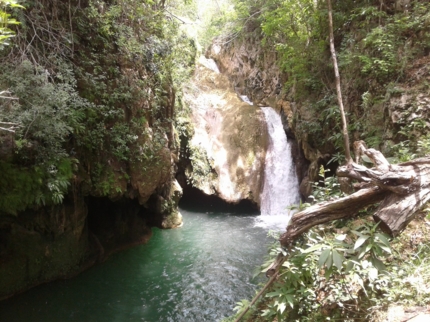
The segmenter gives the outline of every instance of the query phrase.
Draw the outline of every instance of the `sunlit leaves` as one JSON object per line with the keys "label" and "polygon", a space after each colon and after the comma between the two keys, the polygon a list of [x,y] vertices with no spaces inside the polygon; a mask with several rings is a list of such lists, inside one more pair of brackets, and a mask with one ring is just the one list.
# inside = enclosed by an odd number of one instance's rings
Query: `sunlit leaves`
{"label": "sunlit leaves", "polygon": [[345,227],[341,233],[335,233],[330,229],[321,228],[307,234],[304,245],[292,249],[287,260],[282,265],[279,281],[271,291],[266,294],[268,305],[261,314],[266,317],[276,317],[281,318],[287,315],[290,310],[300,308],[301,312],[310,314],[324,303],[331,303],[341,307],[350,300],[355,300],[361,296],[370,296],[385,287],[387,278],[385,274],[386,269],[383,260],[392,253],[390,242],[387,236],[377,230],[378,224],[364,223],[351,229]]}
{"label": "sunlit leaves", "polygon": [[24,7],[14,0],[0,0],[0,50],[3,45],[9,45],[8,40],[16,34],[8,27],[11,25],[16,25],[20,23],[16,19],[12,18],[10,14],[6,12],[8,7],[13,8],[17,8],[24,9]]}

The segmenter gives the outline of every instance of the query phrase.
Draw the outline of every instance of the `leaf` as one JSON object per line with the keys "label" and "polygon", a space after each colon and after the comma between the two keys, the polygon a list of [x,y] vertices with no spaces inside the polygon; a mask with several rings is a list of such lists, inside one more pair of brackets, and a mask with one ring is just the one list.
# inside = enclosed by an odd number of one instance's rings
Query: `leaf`
{"label": "leaf", "polygon": [[310,253],[320,249],[324,246],[320,244],[317,244],[313,246],[302,251],[302,253],[307,254],[305,253]]}
{"label": "leaf", "polygon": [[344,259],[342,255],[340,254],[335,250],[333,250],[333,260],[334,264],[337,268],[340,272],[341,271]]}
{"label": "leaf", "polygon": [[366,155],[362,155],[361,157],[364,162],[372,164],[373,163],[371,159],[367,156]]}
{"label": "leaf", "polygon": [[371,244],[367,244],[365,248],[365,253],[366,253],[371,250],[373,245]]}
{"label": "leaf", "polygon": [[343,235],[338,235],[334,238],[339,241],[344,241],[347,235],[345,234],[341,234]]}
{"label": "leaf", "polygon": [[294,309],[294,299],[293,295],[288,294],[284,296],[286,297],[288,303],[292,309],[293,307]]}
{"label": "leaf", "polygon": [[270,292],[266,294],[266,297],[273,297],[277,296],[282,295],[282,291],[273,291],[275,292]]}
{"label": "leaf", "polygon": [[372,263],[376,269],[380,272],[385,271],[386,269],[386,268],[382,261],[381,262],[378,258],[374,257],[371,260]]}
{"label": "leaf", "polygon": [[391,248],[388,247],[384,245],[379,244],[379,247],[385,251],[386,252],[390,254],[392,254],[392,252]]}
{"label": "leaf", "polygon": [[365,249],[361,249],[357,257],[359,260],[363,258],[362,257],[366,254],[366,250]]}
{"label": "leaf", "polygon": [[352,269],[354,266],[354,262],[350,260],[346,262],[348,263],[347,264],[345,269],[345,273],[349,273]]}
{"label": "leaf", "polygon": [[333,271],[332,269],[327,269],[325,273],[325,277],[327,281],[330,277]]}
{"label": "leaf", "polygon": [[354,245],[354,250],[355,250],[365,243],[365,241],[371,236],[362,235],[362,236],[358,238]]}
{"label": "leaf", "polygon": [[326,265],[329,270],[332,266],[333,262],[333,257],[331,253],[331,250],[330,253],[327,259],[326,264]]}
{"label": "leaf", "polygon": [[378,239],[385,245],[390,248],[391,248],[391,245],[388,239],[387,238],[387,237],[380,233],[377,233],[375,234]]}
{"label": "leaf", "polygon": [[330,254],[331,250],[328,248],[324,250],[321,254],[319,258],[318,264],[320,268],[322,268],[326,262]]}
{"label": "leaf", "polygon": [[278,312],[279,310],[281,314],[285,311],[286,307],[286,303],[282,302],[283,303],[279,303],[278,306]]}
{"label": "leaf", "polygon": [[18,8],[25,9],[25,7],[16,3],[12,3],[9,5],[13,8]]}
{"label": "leaf", "polygon": [[273,314],[272,310],[268,309],[264,309],[266,310],[263,310],[261,315],[262,317],[269,316],[273,315]]}

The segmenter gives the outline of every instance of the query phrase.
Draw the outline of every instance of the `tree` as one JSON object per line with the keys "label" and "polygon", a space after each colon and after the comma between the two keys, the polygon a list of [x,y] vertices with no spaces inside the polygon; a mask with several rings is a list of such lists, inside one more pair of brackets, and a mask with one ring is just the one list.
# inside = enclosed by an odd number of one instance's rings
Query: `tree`
{"label": "tree", "polygon": [[327,0],[328,8],[329,23],[330,49],[332,57],[335,76],[337,97],[340,111],[341,115],[342,125],[342,131],[344,143],[345,153],[345,157],[348,164],[352,163],[352,159],[350,153],[350,148],[349,137],[347,127],[346,117],[345,115],[341,89],[340,76],[337,61],[336,52],[334,44],[333,20],[332,15],[332,9],[331,0]]}

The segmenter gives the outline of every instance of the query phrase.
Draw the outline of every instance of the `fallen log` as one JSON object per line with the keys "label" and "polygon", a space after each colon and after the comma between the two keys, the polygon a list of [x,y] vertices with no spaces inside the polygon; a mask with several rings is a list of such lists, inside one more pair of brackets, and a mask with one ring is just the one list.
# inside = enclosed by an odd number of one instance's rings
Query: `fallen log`
{"label": "fallen log", "polygon": [[348,196],[331,201],[314,205],[293,215],[285,233],[280,236],[281,246],[288,247],[302,234],[315,225],[329,222],[333,220],[355,216],[359,210],[376,203],[381,202],[373,216],[374,220],[380,223],[380,228],[392,236],[398,236],[401,232],[414,217],[415,213],[423,207],[430,199],[430,158],[422,158],[395,165],[391,165],[386,159],[381,152],[374,149],[367,149],[363,143],[359,141],[354,143],[355,150],[367,156],[374,163],[374,168],[370,169],[356,163],[351,163],[338,168],[337,175],[341,177],[346,177],[360,182],[358,191]]}
{"label": "fallen log", "polygon": [[281,235],[280,241],[282,246],[287,247],[293,242],[302,234],[314,226],[320,224],[343,218],[352,217],[357,214],[359,210],[373,204],[383,200],[387,193],[377,187],[373,187],[371,188],[363,189],[348,196],[331,201],[317,204],[310,207],[293,215],[285,233]]}

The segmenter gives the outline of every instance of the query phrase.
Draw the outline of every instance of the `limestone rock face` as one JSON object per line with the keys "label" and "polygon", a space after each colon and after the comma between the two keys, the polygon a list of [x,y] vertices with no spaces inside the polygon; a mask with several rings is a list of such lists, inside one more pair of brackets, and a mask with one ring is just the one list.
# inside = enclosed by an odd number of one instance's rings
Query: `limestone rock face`
{"label": "limestone rock face", "polygon": [[430,127],[430,96],[428,88],[428,83],[430,80],[430,56],[424,56],[411,63],[405,70],[405,81],[396,83],[395,86],[388,86],[384,101],[371,106],[372,112],[383,116],[381,136],[383,140],[378,147],[384,154],[389,156],[393,154],[393,146],[398,143],[407,140],[417,142],[426,136]]}
{"label": "limestone rock face", "polygon": [[[242,95],[247,95],[256,105],[263,106],[270,106],[280,113],[283,121],[285,131],[292,147],[292,155],[296,168],[296,172],[299,182],[305,180],[301,192],[302,196],[308,196],[311,190],[310,182],[308,173],[309,161],[318,163],[318,159],[310,159],[306,158],[303,152],[303,139],[296,136],[295,131],[295,126],[292,121],[293,116],[296,112],[297,106],[289,102],[282,90],[283,85],[286,80],[286,75],[282,72],[277,63],[277,54],[275,50],[266,48],[261,44],[261,30],[256,26],[245,26],[248,29],[245,37],[236,39],[227,44],[219,44],[215,41],[208,51],[207,56],[214,59],[220,68],[221,72],[228,76],[236,91]],[[316,155],[318,151],[313,151],[312,155]],[[310,181],[317,179],[317,176]]]}
{"label": "limestone rock face", "polygon": [[2,216],[0,222],[0,299],[14,294],[35,285],[61,277],[65,277],[78,271],[91,261],[91,251],[88,227],[86,223],[87,213],[87,207],[83,199],[79,197],[72,202],[66,202],[61,205],[48,208],[43,208],[37,211],[31,210],[21,213],[17,216]]}
{"label": "limestone rock face", "polygon": [[191,184],[208,194],[214,194],[229,202],[234,203],[244,199],[260,204],[260,194],[263,182],[265,156],[268,144],[267,126],[263,112],[257,107],[244,102],[237,95],[227,77],[217,71],[212,61],[201,58],[192,81],[186,90],[185,97],[185,102],[191,109],[194,132],[189,144],[191,165],[187,169],[186,174]]}
{"label": "limestone rock face", "polygon": [[241,95],[246,95],[256,104],[260,106],[270,106],[275,108],[278,100],[281,98],[281,89],[286,80],[277,64],[277,55],[276,50],[265,50],[261,44],[262,39],[261,32],[257,26],[248,25],[245,39],[237,39],[227,44],[219,44],[215,41],[208,51],[207,56],[215,60],[220,68],[221,73],[228,75],[236,91]]}

